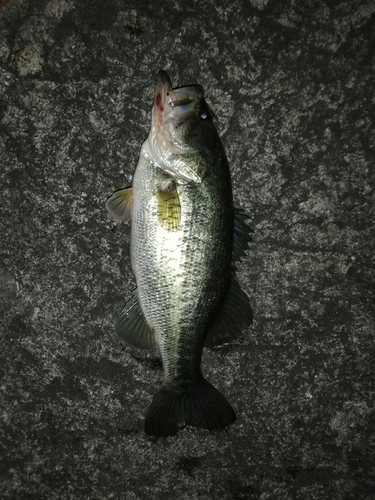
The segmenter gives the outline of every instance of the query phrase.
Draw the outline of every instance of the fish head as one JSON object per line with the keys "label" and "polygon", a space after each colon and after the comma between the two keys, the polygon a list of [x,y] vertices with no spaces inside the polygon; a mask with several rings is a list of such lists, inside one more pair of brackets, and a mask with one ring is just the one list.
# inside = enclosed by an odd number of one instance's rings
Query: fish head
{"label": "fish head", "polygon": [[[199,171],[195,173],[188,158],[207,150],[210,146],[211,139],[216,132],[211,120],[209,108],[205,101],[203,87],[199,85],[191,85],[173,88],[168,74],[161,70],[158,74],[158,80],[155,92],[152,116],[152,125],[149,138],[153,155],[158,157],[165,169],[181,179],[197,181],[202,181]],[[186,164],[187,160],[191,167]]]}

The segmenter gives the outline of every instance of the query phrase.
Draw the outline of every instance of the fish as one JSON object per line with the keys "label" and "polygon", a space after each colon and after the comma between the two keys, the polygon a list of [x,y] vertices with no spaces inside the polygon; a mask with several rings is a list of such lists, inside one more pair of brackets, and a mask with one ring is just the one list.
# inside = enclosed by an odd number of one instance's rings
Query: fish
{"label": "fish", "polygon": [[235,279],[236,265],[245,254],[251,240],[251,230],[246,222],[249,217],[241,211],[233,209],[233,202],[230,171],[224,149],[213,121],[213,115],[205,100],[203,86],[196,84],[173,88],[169,75],[162,69],[158,74],[152,112],[150,132],[141,149],[131,186],[114,192],[105,202],[111,218],[121,221],[131,220],[130,255],[137,288],[119,315],[115,328],[118,336],[130,346],[142,349],[159,348],[164,374],[162,385],[154,396],[145,418],[144,429],[146,434],[158,437],[172,436],[187,425],[211,430],[227,426],[236,420],[235,411],[226,399],[202,374],[201,365],[202,352],[205,345],[214,346],[227,343],[239,337],[251,323],[253,318],[249,300]]}

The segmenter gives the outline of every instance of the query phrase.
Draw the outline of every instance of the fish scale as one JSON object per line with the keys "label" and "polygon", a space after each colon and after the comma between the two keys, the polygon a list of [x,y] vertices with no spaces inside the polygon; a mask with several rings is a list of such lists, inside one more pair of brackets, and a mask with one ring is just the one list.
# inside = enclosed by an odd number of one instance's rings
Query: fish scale
{"label": "fish scale", "polygon": [[[218,204],[218,197],[202,196],[202,185],[182,186],[178,190],[180,200],[182,217],[180,228],[177,232],[168,232],[159,225],[155,203],[155,189],[164,174],[160,174],[158,170],[150,169],[148,163],[141,160],[134,175],[133,184],[134,191],[139,193],[134,202],[132,228],[132,264],[137,283],[142,309],[150,326],[155,330],[165,372],[165,381],[171,384],[185,382],[187,378],[197,379],[201,377],[197,352],[201,353],[205,331],[224,288],[230,281],[230,271],[231,239],[230,232],[231,227],[230,214],[224,207],[222,203]],[[213,210],[216,218],[207,220],[208,216]],[[226,252],[223,251],[222,244],[227,239]],[[141,246],[142,252],[134,251]],[[225,211],[229,216],[225,221]],[[189,222],[194,218],[194,226]],[[213,295],[214,287],[218,291]],[[176,358],[181,361],[176,364]]]}
{"label": "fish scale", "polygon": [[248,299],[234,279],[235,263],[245,252],[250,238],[245,216],[233,210],[230,174],[226,156],[203,96],[203,89],[200,85],[172,88],[168,75],[162,71],[159,75],[155,95],[150,134],[143,145],[131,187],[114,193],[107,201],[107,206],[113,217],[123,221],[131,217],[131,259],[137,285],[136,293],[121,313],[116,326],[117,334],[130,345],[140,348],[158,347],[162,359],[164,374],[162,386],[154,397],[145,419],[145,433],[157,436],[173,435],[186,424],[210,429],[225,426],[235,421],[236,417],[233,409],[223,396],[202,376],[201,359],[204,343],[217,345],[237,338],[252,321],[252,314]]}

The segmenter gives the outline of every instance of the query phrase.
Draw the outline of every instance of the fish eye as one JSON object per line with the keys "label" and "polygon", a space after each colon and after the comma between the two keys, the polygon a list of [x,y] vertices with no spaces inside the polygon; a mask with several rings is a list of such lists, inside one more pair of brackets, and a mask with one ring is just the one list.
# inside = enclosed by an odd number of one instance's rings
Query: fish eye
{"label": "fish eye", "polygon": [[199,112],[199,118],[202,120],[209,120],[211,117],[210,112],[207,105],[203,105],[205,106],[202,106]]}

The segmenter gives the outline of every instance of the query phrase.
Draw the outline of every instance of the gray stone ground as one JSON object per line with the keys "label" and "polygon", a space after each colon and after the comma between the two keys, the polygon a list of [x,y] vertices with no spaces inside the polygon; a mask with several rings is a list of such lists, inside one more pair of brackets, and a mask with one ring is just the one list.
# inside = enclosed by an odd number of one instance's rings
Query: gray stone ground
{"label": "gray stone ground", "polygon": [[[181,1],[0,0],[0,132],[1,224],[0,297],[1,303],[0,398],[0,497],[6,499],[346,499],[375,499],[374,336],[374,288],[375,1],[281,0],[191,1],[184,8]],[[142,141],[147,136],[156,72],[166,68],[176,84],[202,83],[231,163],[235,204],[253,216],[254,241],[239,270],[239,280],[250,297],[256,319],[243,338],[229,346],[205,350],[203,368],[207,378],[224,393],[236,409],[238,420],[231,428],[215,432],[188,428],[174,437],[156,440],[143,434],[143,417],[163,374],[157,353],[140,352],[124,346],[114,333],[115,319],[135,285],[129,261],[129,227],[109,221],[103,204],[114,189],[129,185]]]}

